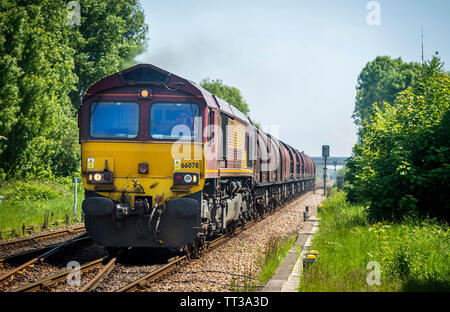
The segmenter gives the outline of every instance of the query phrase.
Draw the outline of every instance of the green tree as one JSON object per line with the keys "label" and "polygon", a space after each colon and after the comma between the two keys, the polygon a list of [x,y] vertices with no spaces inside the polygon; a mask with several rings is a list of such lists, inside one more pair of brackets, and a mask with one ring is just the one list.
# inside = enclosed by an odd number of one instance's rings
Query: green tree
{"label": "green tree", "polygon": [[0,6],[0,132],[7,140],[0,140],[0,167],[9,175],[51,175],[51,170],[55,156],[55,152],[60,144],[60,139],[67,131],[66,125],[70,125],[73,118],[73,113],[68,95],[77,79],[73,71],[74,66],[73,57],[74,51],[69,44],[69,30],[65,23],[66,13],[63,1],[29,1],[25,4],[21,1],[6,1],[2,0]]}
{"label": "green tree", "polygon": [[75,86],[77,88],[70,95],[74,107],[78,108],[85,93],[90,86],[102,78],[115,73],[120,70],[134,65],[134,57],[143,51],[146,36],[149,28],[145,23],[143,10],[138,0],[107,0],[103,1],[91,0],[80,0],[81,14],[81,25],[72,25],[71,44],[74,50],[75,73],[79,79]]}
{"label": "green tree", "polygon": [[218,79],[214,80],[209,80],[211,79],[207,78],[202,80],[200,84],[202,87],[211,93],[232,105],[244,114],[248,115],[249,111],[248,105],[243,98],[241,92],[237,88],[229,86],[223,84],[222,80]]}
{"label": "green tree", "polygon": [[[355,108],[352,116],[357,126],[361,128],[365,122],[369,122],[374,115],[375,107],[382,108],[383,102],[393,103],[398,93],[410,87],[421,73],[421,65],[418,63],[409,63],[403,62],[401,58],[392,59],[388,56],[378,56],[372,61],[367,63],[361,72],[358,78]],[[363,134],[359,131],[360,138]]]}
{"label": "green tree", "polygon": [[76,109],[89,86],[104,77],[132,64],[134,56],[144,48],[144,41],[148,28],[144,21],[144,15],[138,0],[109,0],[105,1],[83,0],[79,1],[81,10],[81,24],[69,25],[67,1],[59,0],[26,1],[14,0],[0,0],[0,179],[15,177],[50,177],[54,175],[63,176],[69,175],[78,170],[80,165],[80,151],[76,118]]}
{"label": "green tree", "polygon": [[370,215],[375,219],[400,219],[406,215],[429,216],[450,220],[450,201],[448,187],[450,180],[450,75],[443,71],[443,65],[435,55],[432,60],[424,64],[424,75],[417,80],[413,86],[399,93],[392,106],[386,102],[381,108],[374,107],[373,118],[362,126],[364,135],[362,141],[354,147],[353,156],[347,163],[346,180],[350,182],[347,188],[349,200],[368,203]]}

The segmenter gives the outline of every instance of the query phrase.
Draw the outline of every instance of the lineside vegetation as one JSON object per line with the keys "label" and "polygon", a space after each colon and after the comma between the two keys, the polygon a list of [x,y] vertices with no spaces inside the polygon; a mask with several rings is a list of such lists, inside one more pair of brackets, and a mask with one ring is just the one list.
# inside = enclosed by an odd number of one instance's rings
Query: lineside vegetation
{"label": "lineside vegetation", "polygon": [[[450,239],[448,226],[433,219],[429,219],[420,221],[415,218],[409,218],[400,223],[388,222],[370,223],[367,206],[348,203],[345,192],[338,192],[334,190],[328,199],[323,203],[322,210],[318,215],[321,219],[319,229],[314,238],[311,248],[318,251],[319,255],[315,263],[303,271],[299,291],[312,291],[331,292],[350,291],[354,292],[379,291],[450,291]],[[376,261],[380,266],[379,285],[367,283],[367,279],[373,268],[368,270],[367,265],[372,261]]]}
{"label": "lineside vegetation", "polygon": [[[7,199],[0,207],[0,231],[5,231],[13,229],[19,229],[17,234],[22,235],[22,226],[43,225],[46,220],[49,224],[54,221],[69,218],[71,224],[75,217],[79,222],[81,219],[81,204],[84,197],[83,188],[82,184],[78,184],[77,197],[77,216],[73,216],[74,192],[74,185],[71,178],[65,178],[61,177],[46,181],[38,180],[16,180],[0,182],[0,193]],[[3,238],[9,238],[9,235],[3,235]]]}

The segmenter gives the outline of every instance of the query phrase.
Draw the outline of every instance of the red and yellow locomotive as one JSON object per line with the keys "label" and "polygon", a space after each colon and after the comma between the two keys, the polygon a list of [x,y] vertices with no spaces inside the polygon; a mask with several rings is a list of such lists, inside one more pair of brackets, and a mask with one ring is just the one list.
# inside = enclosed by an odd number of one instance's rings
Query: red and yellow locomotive
{"label": "red and yellow locomotive", "polygon": [[234,107],[194,83],[152,65],[140,64],[100,80],[87,91],[79,112],[80,141],[82,152],[82,175],[85,188],[85,199],[82,205],[85,218],[86,229],[93,240],[107,247],[156,247],[178,249],[191,244],[200,243],[210,235],[228,232],[235,227],[313,188],[315,183],[315,165],[308,156],[254,127],[250,119]]}

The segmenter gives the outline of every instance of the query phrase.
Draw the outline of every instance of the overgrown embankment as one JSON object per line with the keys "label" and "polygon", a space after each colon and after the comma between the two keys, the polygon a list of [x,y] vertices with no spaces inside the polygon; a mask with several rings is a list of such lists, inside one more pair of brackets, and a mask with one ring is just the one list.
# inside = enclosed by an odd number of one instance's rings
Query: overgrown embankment
{"label": "overgrown embankment", "polygon": [[367,211],[363,206],[350,204],[346,201],[344,192],[332,192],[327,200],[323,204],[321,212],[317,215],[321,218],[318,232],[314,238],[312,248],[319,251],[319,256],[314,264],[302,274],[299,291],[423,291],[450,290],[450,239],[448,226],[429,219],[422,221],[415,219],[407,219],[400,223],[383,223],[369,224]]}
{"label": "overgrown embankment", "polygon": [[[56,220],[66,220],[68,217],[73,224],[74,215],[72,211],[74,202],[74,185],[71,178],[54,178],[56,179],[45,181],[27,181],[17,180],[0,182],[0,195],[4,196],[3,203],[0,207],[0,231],[7,231],[13,229],[18,229],[17,234],[22,235],[23,233],[22,228],[24,224],[27,227],[35,225],[37,231],[41,229],[45,222],[49,226]],[[81,220],[81,203],[84,197],[84,193],[82,184],[78,184],[77,197],[77,219]],[[7,233],[3,233],[4,238],[10,237]]]}

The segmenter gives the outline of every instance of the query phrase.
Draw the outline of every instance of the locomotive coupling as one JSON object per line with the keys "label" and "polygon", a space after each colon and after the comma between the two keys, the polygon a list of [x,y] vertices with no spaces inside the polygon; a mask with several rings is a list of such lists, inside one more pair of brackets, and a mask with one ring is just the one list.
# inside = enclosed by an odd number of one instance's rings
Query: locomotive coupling
{"label": "locomotive coupling", "polygon": [[144,214],[149,214],[150,212],[150,203],[148,199],[146,198],[144,199],[136,199],[135,202],[135,210],[140,211],[144,211]]}
{"label": "locomotive coupling", "polygon": [[129,212],[129,208],[128,206],[121,203],[115,205],[116,218],[119,219],[121,219],[127,216],[128,216]]}

